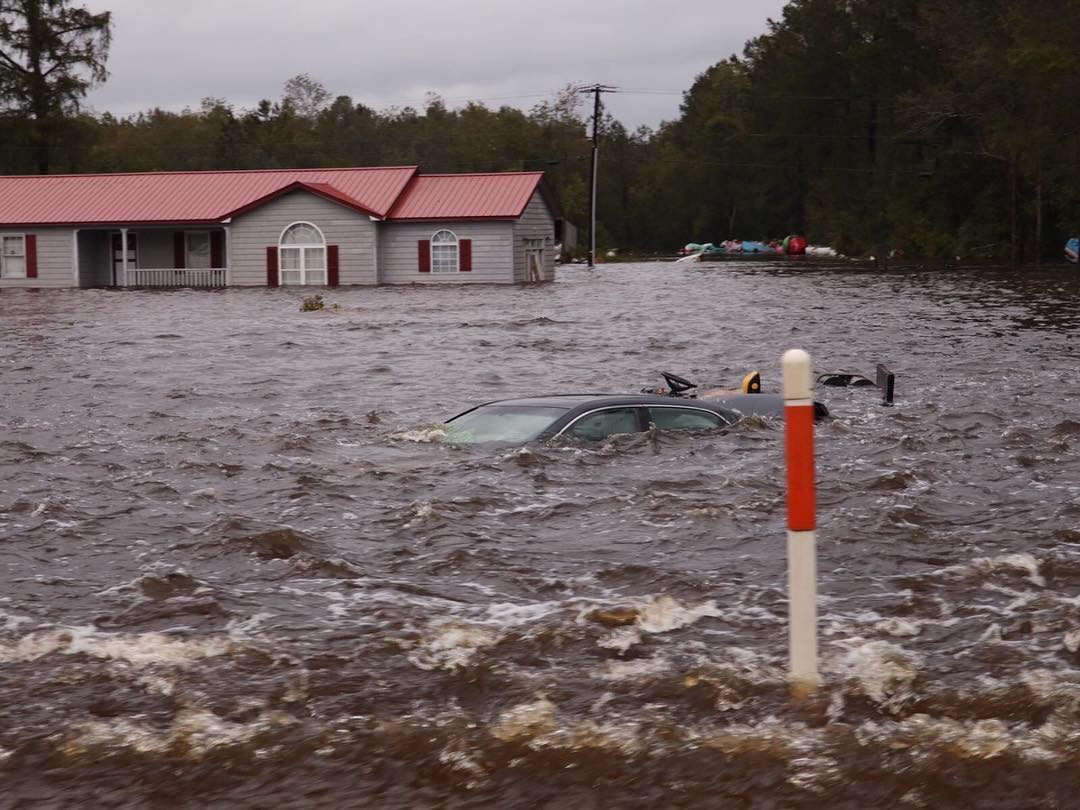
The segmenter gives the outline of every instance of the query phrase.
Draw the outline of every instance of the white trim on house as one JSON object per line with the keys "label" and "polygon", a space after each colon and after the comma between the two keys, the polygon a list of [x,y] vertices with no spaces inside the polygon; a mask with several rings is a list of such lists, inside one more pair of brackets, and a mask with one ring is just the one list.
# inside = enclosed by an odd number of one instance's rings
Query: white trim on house
{"label": "white trim on house", "polygon": [[[128,229],[121,227],[120,234],[120,245],[122,274],[121,272],[122,281],[121,286],[127,287],[129,282],[128,275],[128,255],[129,251],[128,238]],[[136,252],[138,249],[138,238],[136,241]],[[136,268],[138,265],[137,252],[136,254]]]}
{"label": "white trim on house", "polygon": [[[280,285],[327,285],[328,268],[326,239],[322,230],[310,221],[296,221],[285,227],[279,236],[278,243],[278,276]],[[301,227],[309,228],[317,234],[320,242],[285,242],[288,232]],[[296,267],[286,267],[286,255],[293,255],[294,250],[296,258]],[[295,280],[287,280],[286,273],[290,278]]]}
{"label": "white trim on house", "polygon": [[[456,274],[461,272],[460,251],[460,239],[451,229],[441,228],[432,235],[430,241],[430,273],[435,274]],[[439,237],[445,233],[453,239],[440,241]]]}
{"label": "white trim on house", "polygon": [[232,244],[232,240],[230,232],[230,226],[228,223],[232,220],[226,220],[226,224],[223,225],[223,243],[222,256],[225,266],[225,282],[226,286],[232,286],[232,258],[231,254]]}
{"label": "white trim on house", "polygon": [[[10,232],[0,233],[0,278],[24,279],[27,277],[26,233]],[[20,239],[22,246],[21,253],[7,253],[6,246],[8,239]],[[8,269],[9,259],[22,258],[22,269],[21,274],[14,274]]]}

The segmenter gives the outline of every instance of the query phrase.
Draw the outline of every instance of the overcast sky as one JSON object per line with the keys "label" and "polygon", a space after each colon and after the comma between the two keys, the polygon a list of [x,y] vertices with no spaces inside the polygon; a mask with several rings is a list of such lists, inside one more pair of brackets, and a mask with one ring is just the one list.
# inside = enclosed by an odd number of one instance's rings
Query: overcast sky
{"label": "overcast sky", "polygon": [[126,115],[158,106],[168,110],[197,109],[204,96],[224,98],[238,110],[251,108],[262,98],[281,99],[283,82],[302,72],[321,82],[334,95],[347,95],[376,109],[411,105],[422,109],[427,92],[439,93],[452,108],[474,99],[494,108],[505,104],[526,110],[570,83],[606,83],[632,92],[604,96],[609,112],[630,129],[642,124],[652,127],[677,117],[681,94],[705,68],[741,50],[746,39],[766,31],[766,19],[780,17],[782,0],[384,0],[81,0],[90,10],[112,10],[114,23],[108,82],[89,93],[84,106],[94,111]]}

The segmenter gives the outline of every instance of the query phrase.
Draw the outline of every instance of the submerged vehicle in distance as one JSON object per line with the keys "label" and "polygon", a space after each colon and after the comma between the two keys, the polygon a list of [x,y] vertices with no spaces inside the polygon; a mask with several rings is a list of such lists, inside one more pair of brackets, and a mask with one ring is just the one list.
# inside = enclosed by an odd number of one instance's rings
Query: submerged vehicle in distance
{"label": "submerged vehicle in distance", "polygon": [[[663,372],[665,386],[644,389],[637,394],[558,394],[487,402],[460,413],[446,421],[444,442],[458,444],[492,442],[526,444],[559,438],[587,441],[601,441],[615,435],[646,432],[652,428],[663,431],[708,431],[729,427],[749,416],[782,419],[784,403],[782,396],[760,393],[760,376],[755,371],[745,376],[739,390],[717,389],[698,395],[696,385],[674,374]],[[815,401],[816,418],[825,418],[829,412],[824,404]]]}

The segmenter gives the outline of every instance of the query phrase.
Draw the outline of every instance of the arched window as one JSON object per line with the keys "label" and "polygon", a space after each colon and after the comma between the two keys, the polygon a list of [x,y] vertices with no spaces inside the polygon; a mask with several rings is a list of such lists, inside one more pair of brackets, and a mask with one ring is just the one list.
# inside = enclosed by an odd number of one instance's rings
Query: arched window
{"label": "arched window", "polygon": [[282,232],[279,246],[280,284],[305,285],[325,285],[327,281],[327,269],[325,240],[320,230],[310,223],[300,222],[291,225]]}
{"label": "arched window", "polygon": [[434,234],[431,240],[431,273],[459,273],[459,241],[456,235],[448,230],[440,230]]}

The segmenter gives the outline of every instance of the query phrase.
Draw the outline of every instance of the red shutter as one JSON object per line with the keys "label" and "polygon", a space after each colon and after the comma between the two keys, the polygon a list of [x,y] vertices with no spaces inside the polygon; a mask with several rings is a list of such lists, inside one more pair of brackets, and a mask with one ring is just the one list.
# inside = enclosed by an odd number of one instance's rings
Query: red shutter
{"label": "red shutter", "polygon": [[279,287],[278,262],[278,248],[275,246],[270,246],[266,248],[266,260],[267,282],[267,287]]}
{"label": "red shutter", "polygon": [[36,235],[30,234],[25,236],[25,269],[27,278],[37,278],[37,258]]}
{"label": "red shutter", "polygon": [[420,240],[418,243],[418,268],[420,273],[428,273],[431,271],[430,258],[430,240]]}
{"label": "red shutter", "polygon": [[181,269],[185,267],[186,250],[185,233],[177,230],[174,234],[174,269]]}
{"label": "red shutter", "polygon": [[459,268],[461,272],[470,272],[472,269],[472,239],[464,239],[459,241]]}
{"label": "red shutter", "polygon": [[224,268],[224,232],[220,231],[212,231],[210,238],[211,243],[210,248],[210,254],[211,268]]}
{"label": "red shutter", "polygon": [[328,286],[339,286],[339,246],[330,244],[327,248],[327,280]]}

